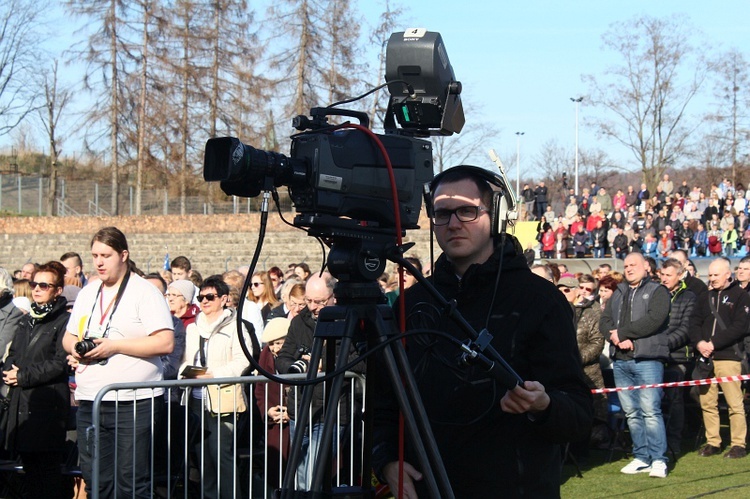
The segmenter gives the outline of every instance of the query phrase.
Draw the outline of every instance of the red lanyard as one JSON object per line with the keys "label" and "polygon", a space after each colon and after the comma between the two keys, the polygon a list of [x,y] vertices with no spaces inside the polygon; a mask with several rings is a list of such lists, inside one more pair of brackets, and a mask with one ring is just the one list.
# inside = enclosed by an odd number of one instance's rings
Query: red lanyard
{"label": "red lanyard", "polygon": [[103,307],[103,292],[101,292],[99,296],[100,311],[101,315],[99,323],[102,325],[104,321],[112,306],[117,298],[118,293],[117,292],[110,301],[106,309],[107,310],[102,311]]}

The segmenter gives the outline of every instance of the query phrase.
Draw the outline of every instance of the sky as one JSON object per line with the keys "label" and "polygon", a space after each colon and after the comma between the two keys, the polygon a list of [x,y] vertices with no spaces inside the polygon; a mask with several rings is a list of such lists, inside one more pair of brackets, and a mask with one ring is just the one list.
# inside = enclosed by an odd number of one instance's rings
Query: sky
{"label": "sky", "polygon": [[[678,13],[687,15],[692,24],[718,48],[738,47],[750,57],[750,30],[746,27],[750,12],[750,2],[743,0],[704,1],[686,0],[629,0],[625,1],[587,0],[552,1],[548,0],[445,3],[445,7],[435,8],[435,2],[417,0],[409,3],[411,19],[422,27],[441,33],[457,79],[463,83],[463,99],[481,107],[481,119],[494,121],[501,131],[496,144],[490,144],[502,157],[515,159],[506,169],[514,177],[517,142],[516,132],[524,132],[520,139],[521,174],[525,174],[524,159],[534,155],[550,139],[573,151],[575,142],[575,105],[569,98],[585,96],[587,89],[580,76],[584,74],[598,74],[619,61],[618,55],[603,49],[602,36],[612,24],[644,15],[663,17]],[[630,160],[630,155],[602,139],[585,126],[586,116],[598,111],[587,107],[584,99],[579,110],[579,144],[581,148],[596,147],[625,160]],[[472,115],[466,114],[467,124],[472,122]],[[693,39],[698,40],[701,34],[695,33]]]}
{"label": "sky", "polygon": [[[750,56],[750,30],[746,27],[750,14],[750,0],[699,1],[695,0],[631,0],[623,1],[601,0],[531,0],[524,2],[510,2],[506,0],[453,2],[429,0],[397,2],[406,9],[404,28],[421,27],[440,32],[457,78],[463,84],[463,98],[475,111],[466,115],[467,124],[492,121],[501,132],[485,149],[493,148],[505,159],[508,172],[512,179],[516,174],[516,150],[520,146],[521,175],[529,174],[534,155],[551,139],[574,151],[575,135],[575,106],[569,98],[587,95],[581,74],[601,74],[607,67],[619,62],[618,55],[604,50],[601,37],[612,25],[642,15],[661,17],[678,13],[685,14],[700,33],[693,33],[694,41],[704,37],[718,49],[741,48]],[[631,157],[613,144],[600,140],[586,124],[587,118],[599,111],[587,106],[584,98],[579,115],[579,143],[581,148],[599,148],[624,162]],[[384,1],[359,0],[359,8],[368,25],[376,24]],[[255,3],[257,12],[263,13],[267,2]],[[0,138],[0,149],[7,145],[7,139]],[[515,132],[523,132],[520,141]]]}

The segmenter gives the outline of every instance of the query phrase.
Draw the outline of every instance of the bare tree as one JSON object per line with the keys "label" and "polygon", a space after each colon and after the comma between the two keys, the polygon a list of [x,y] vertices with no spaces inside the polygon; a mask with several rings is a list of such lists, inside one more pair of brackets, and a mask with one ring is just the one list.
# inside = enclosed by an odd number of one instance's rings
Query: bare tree
{"label": "bare tree", "polygon": [[46,212],[49,217],[57,215],[56,205],[57,191],[58,161],[61,151],[58,133],[58,126],[65,109],[70,102],[73,94],[69,88],[58,88],[58,61],[55,60],[51,74],[45,75],[43,84],[46,106],[46,113],[39,112],[40,120],[46,132],[49,141],[50,151],[49,186],[46,202]]}
{"label": "bare tree", "polygon": [[[212,15],[212,26],[207,35],[208,46],[211,53],[211,60],[204,87],[204,91],[208,102],[208,137],[216,137],[221,129],[225,133],[231,132],[232,116],[229,111],[236,102],[229,103],[224,101],[224,97],[232,83],[238,78],[236,61],[240,58],[251,58],[253,51],[247,42],[250,38],[248,33],[249,15],[246,1],[219,0],[211,3]],[[209,213],[213,213],[214,189],[213,184],[209,183],[207,190],[207,200]]]}
{"label": "bare tree", "polygon": [[645,16],[614,25],[602,37],[605,47],[618,53],[622,60],[621,64],[608,69],[603,76],[584,75],[590,90],[589,102],[608,111],[612,118],[593,121],[599,132],[630,150],[642,174],[643,179],[650,188],[654,187],[665,170],[676,163],[681,154],[685,153],[690,135],[700,125],[700,120],[693,120],[691,124],[687,118],[687,108],[706,78],[707,64],[700,61],[703,55],[687,41],[688,34],[695,35],[696,31],[685,24],[683,16],[660,19]]}
{"label": "bare tree", "polygon": [[[375,87],[382,85],[384,81],[386,66],[386,53],[387,45],[390,35],[396,31],[401,19],[403,13],[403,9],[399,7],[391,9],[391,4],[389,0],[385,0],[385,10],[381,13],[378,24],[370,35],[369,39],[371,44],[377,44],[380,48],[378,55],[378,63],[375,83]],[[390,94],[386,91],[382,89],[374,92],[372,96],[372,102],[368,111],[371,126],[374,127],[377,119],[382,126]]]}
{"label": "bare tree", "polygon": [[[329,70],[326,64],[324,38],[318,27],[325,25],[324,17],[327,10],[327,3],[323,0],[283,0],[269,10],[269,22],[278,27],[269,41],[281,50],[271,55],[271,69],[277,73],[277,94],[281,102],[289,102],[285,107],[286,115],[307,115],[310,108],[321,104],[321,94],[322,74]],[[293,40],[293,43],[286,43],[286,40]]]}
{"label": "bare tree", "polygon": [[737,49],[732,49],[721,56],[716,67],[716,81],[714,87],[714,95],[718,102],[717,110],[709,116],[709,120],[716,125],[706,139],[719,141],[718,147],[727,149],[726,158],[731,164],[731,174],[733,183],[737,183],[737,171],[740,166],[748,166],[742,164],[748,157],[748,151],[747,142],[750,137],[750,67],[741,52]]}
{"label": "bare tree", "polygon": [[29,0],[6,0],[0,4],[0,136],[7,134],[22,122],[27,115],[36,109],[38,95],[37,86],[28,84],[38,72],[40,56],[39,48],[42,37],[39,28],[42,17],[47,10],[46,4]]}
{"label": "bare tree", "polygon": [[[89,35],[86,46],[72,51],[71,58],[83,58],[88,66],[83,81],[85,88],[97,94],[97,101],[91,106],[88,118],[88,125],[94,127],[106,122],[106,129],[109,133],[109,146],[111,177],[111,202],[110,210],[112,215],[119,215],[120,145],[120,125],[122,104],[125,99],[123,92],[123,80],[130,72],[126,66],[127,60],[123,53],[126,45],[119,31],[121,25],[127,20],[130,13],[125,5],[117,0],[102,2],[94,0],[66,0],[66,5],[71,13],[88,18],[99,27]],[[86,148],[92,147],[87,139]]]}
{"label": "bare tree", "polygon": [[353,97],[357,85],[360,81],[359,75],[364,74],[364,65],[359,62],[360,46],[359,42],[361,21],[352,9],[350,0],[328,0],[328,12],[325,18],[326,22],[322,29],[325,33],[325,41],[328,64],[328,70],[321,75],[324,84],[327,88],[327,104]]}

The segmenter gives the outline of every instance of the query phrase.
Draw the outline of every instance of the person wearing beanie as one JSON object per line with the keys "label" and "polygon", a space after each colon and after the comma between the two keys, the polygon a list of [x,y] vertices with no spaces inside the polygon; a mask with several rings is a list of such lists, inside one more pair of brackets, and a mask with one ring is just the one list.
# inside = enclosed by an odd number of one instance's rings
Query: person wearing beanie
{"label": "person wearing beanie", "polygon": [[189,325],[195,322],[197,316],[201,309],[193,303],[195,288],[194,284],[188,280],[175,280],[169,286],[166,295],[170,310],[174,316],[181,319],[185,328]]}

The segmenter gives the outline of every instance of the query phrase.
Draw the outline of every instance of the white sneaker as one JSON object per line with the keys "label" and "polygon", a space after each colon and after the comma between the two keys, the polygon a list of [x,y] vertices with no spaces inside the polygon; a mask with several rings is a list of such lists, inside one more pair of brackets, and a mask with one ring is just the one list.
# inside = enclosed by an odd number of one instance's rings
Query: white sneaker
{"label": "white sneaker", "polygon": [[658,460],[653,462],[651,466],[651,470],[649,474],[650,477],[662,478],[666,478],[668,471],[667,464],[663,461]]}
{"label": "white sneaker", "polygon": [[627,465],[621,469],[621,473],[628,474],[645,473],[653,471],[651,465],[640,460],[636,458]]}

